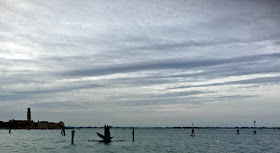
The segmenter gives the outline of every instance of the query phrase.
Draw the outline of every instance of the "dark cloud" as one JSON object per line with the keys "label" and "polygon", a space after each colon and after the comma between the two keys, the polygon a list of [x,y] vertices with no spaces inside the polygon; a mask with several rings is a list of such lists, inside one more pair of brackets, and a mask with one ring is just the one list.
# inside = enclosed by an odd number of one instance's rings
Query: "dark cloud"
{"label": "dark cloud", "polygon": [[61,93],[65,93],[70,91],[74,91],[76,92],[80,90],[89,89],[94,89],[103,87],[105,87],[97,84],[89,83],[88,84],[84,84],[76,85],[72,84],[69,86],[65,85],[61,87],[57,87],[47,88],[37,87],[37,89],[32,88],[31,90],[24,90],[20,88],[16,90],[9,91],[9,90],[2,89],[2,93],[0,96],[0,100],[5,101],[11,101],[9,102],[26,100],[39,101],[37,100],[42,101],[42,99],[49,98],[51,94],[52,95],[54,96],[56,94]]}
{"label": "dark cloud", "polygon": [[0,96],[1,97],[7,97],[5,98],[11,97],[11,98],[16,95],[30,95],[28,96],[35,94],[47,94],[63,92],[78,90],[85,89],[92,89],[96,88],[105,87],[97,84],[88,83],[90,84],[86,84],[82,85],[83,84],[78,85],[68,86],[64,85],[63,87],[55,87],[48,89],[43,89],[39,88],[36,90],[21,90],[23,89],[16,91],[5,91],[10,93],[8,94],[10,95],[6,95]]}
{"label": "dark cloud", "polygon": [[68,71],[60,73],[60,75],[70,77],[74,77],[81,76],[79,77],[89,76],[93,76],[108,75],[118,73],[124,73],[149,70],[173,69],[190,69],[200,67],[208,67],[227,64],[242,63],[247,63],[254,62],[262,60],[278,59],[280,58],[280,54],[278,53],[274,53],[272,54],[265,54],[246,56],[237,57],[229,58],[212,58],[200,59],[192,60],[180,59],[162,60],[158,60],[150,62],[136,63],[130,63],[105,67],[94,68],[90,69],[83,69]]}
{"label": "dark cloud", "polygon": [[162,98],[148,99],[134,100],[118,102],[119,105],[128,106],[145,106],[158,105],[162,105],[179,104],[189,104],[200,105],[204,104],[205,101],[201,101],[201,99],[200,98],[192,97],[178,97],[176,98]]}
{"label": "dark cloud", "polygon": [[[168,105],[173,104],[171,105],[178,104],[185,104],[198,105],[202,105],[206,103],[213,102],[221,101],[238,100],[252,98],[256,98],[260,96],[256,95],[238,95],[218,96],[212,96],[208,95],[204,96],[195,96],[200,94],[195,94],[193,95],[188,95],[181,97],[165,97],[148,99],[134,100],[128,101],[116,102],[120,105],[131,106],[138,106],[157,105]],[[217,93],[215,92],[208,92],[211,93]]]}
{"label": "dark cloud", "polygon": [[[138,47],[124,48],[123,50],[126,52],[133,52],[136,50],[141,50],[139,51],[146,50],[150,50],[162,52],[166,51],[172,51],[177,48],[196,47],[209,47],[219,45],[224,45],[241,44],[245,44],[252,43],[269,40],[278,39],[280,38],[280,34],[271,34],[273,35],[262,37],[264,36],[260,36],[257,38],[245,38],[241,39],[233,37],[229,37],[222,39],[224,40],[208,41],[198,41],[192,40],[184,42],[167,42],[163,40],[151,40],[151,38],[148,39],[144,37],[145,38],[142,38],[140,42],[143,42],[148,41],[145,43],[150,45],[142,45]],[[133,41],[139,41],[140,37],[136,40],[132,37],[132,40],[129,41]],[[220,22],[224,22],[226,21],[222,21]],[[181,31],[182,33],[182,28]]]}
{"label": "dark cloud", "polygon": [[212,97],[214,101],[219,101],[234,100],[239,100],[249,98],[257,98],[260,96],[258,95],[230,95],[228,96],[214,96]]}
{"label": "dark cloud", "polygon": [[[276,62],[273,60],[268,60],[268,61],[257,63],[251,64],[237,63],[225,65],[221,65],[212,67],[208,67],[195,69],[195,70],[199,70],[203,72],[195,72],[187,74],[185,74],[183,70],[180,74],[176,74],[175,75],[173,71],[169,71],[158,73],[153,73],[147,76],[137,77],[126,77],[111,79],[112,82],[119,83],[135,85],[148,85],[168,83],[177,83],[190,82],[208,79],[217,79],[227,77],[236,76],[257,75],[264,74],[279,73],[280,71],[280,65]],[[178,72],[178,70],[175,71]]]}
{"label": "dark cloud", "polygon": [[280,41],[278,41],[273,44],[280,45]]}
{"label": "dark cloud", "polygon": [[87,103],[71,102],[70,101],[64,102],[55,101],[53,102],[40,102],[31,104],[29,105],[33,108],[49,108],[53,109],[54,108],[58,109],[65,108],[69,109],[74,108],[85,108],[89,106],[89,104]]}
{"label": "dark cloud", "polygon": [[[40,98],[38,97],[39,96],[35,96],[28,94],[1,94],[0,97],[0,101],[3,102],[8,102],[6,101],[11,102],[13,102],[27,100],[35,100]],[[45,98],[42,96],[41,96],[39,97],[41,98]]]}
{"label": "dark cloud", "polygon": [[251,79],[247,79],[238,81],[231,81],[220,83],[214,83],[199,85],[182,86],[177,87],[173,88],[168,88],[171,89],[176,89],[187,88],[204,87],[222,86],[225,85],[232,85],[249,84],[268,84],[266,83],[278,84],[280,81],[280,77],[278,76],[276,77],[264,77]]}
{"label": "dark cloud", "polygon": [[16,94],[46,94],[55,93],[71,91],[75,90],[86,89],[92,89],[97,88],[104,87],[104,86],[96,84],[88,84],[84,85],[72,86],[54,87],[53,89],[41,89],[35,90],[23,91],[25,90],[21,91],[16,91],[12,93]]}

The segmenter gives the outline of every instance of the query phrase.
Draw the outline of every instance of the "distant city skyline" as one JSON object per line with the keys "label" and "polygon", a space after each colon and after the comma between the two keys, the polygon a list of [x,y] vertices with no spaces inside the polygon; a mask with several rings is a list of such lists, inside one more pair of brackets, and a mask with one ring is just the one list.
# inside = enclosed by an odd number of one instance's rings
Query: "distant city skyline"
{"label": "distant city skyline", "polygon": [[280,30],[280,2],[276,0],[246,0],[242,1],[220,0],[207,0],[203,1],[189,0],[181,0],[171,1],[167,0],[105,1],[99,0],[91,1],[87,0],[83,1],[47,1],[19,0],[15,1],[1,0],[0,5],[0,121],[6,121],[11,119],[26,120],[26,108],[32,108],[32,120],[48,120],[56,122],[63,121],[66,126],[102,126],[106,124],[114,126],[191,126],[193,122],[195,126],[253,126],[256,120],[256,126],[280,126],[279,112],[280,104]]}
{"label": "distant city skyline", "polygon": [[[32,109],[28,108],[27,109],[26,119],[24,120],[19,120],[14,118],[9,120],[4,121],[0,121],[0,129],[20,129],[29,129],[27,130],[34,129],[64,129],[65,126],[63,122],[61,121],[58,123],[51,122],[44,120],[46,121],[33,121],[31,116],[31,110]],[[10,131],[9,132],[10,134]]]}

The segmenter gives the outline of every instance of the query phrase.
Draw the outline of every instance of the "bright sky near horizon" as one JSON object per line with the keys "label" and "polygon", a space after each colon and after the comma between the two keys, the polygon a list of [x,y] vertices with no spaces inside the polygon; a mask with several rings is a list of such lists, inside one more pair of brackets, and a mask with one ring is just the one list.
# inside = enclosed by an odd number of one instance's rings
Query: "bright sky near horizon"
{"label": "bright sky near horizon", "polygon": [[280,0],[176,0],[172,1],[168,0],[85,0],[81,1],[73,0],[54,0],[46,1],[24,0],[0,0],[0,120],[5,121],[12,119],[26,119],[26,111],[30,106],[33,120],[64,121],[66,125],[79,126],[101,126],[105,124],[116,126],[191,126],[192,121],[197,126],[253,126],[253,121],[257,120],[257,126],[280,126],[280,29]]}

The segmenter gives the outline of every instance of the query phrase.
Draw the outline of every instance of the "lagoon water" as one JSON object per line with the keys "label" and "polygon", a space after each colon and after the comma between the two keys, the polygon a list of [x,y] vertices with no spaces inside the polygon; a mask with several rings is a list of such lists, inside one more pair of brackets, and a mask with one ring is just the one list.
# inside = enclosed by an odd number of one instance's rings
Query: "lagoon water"
{"label": "lagoon water", "polygon": [[114,128],[111,129],[111,136],[113,136],[113,142],[106,144],[99,142],[90,142],[87,140],[100,140],[96,134],[96,132],[103,133],[103,128],[96,128],[94,129],[75,129],[76,132],[74,141],[74,145],[71,145],[71,130],[66,130],[66,137],[62,137],[59,130],[12,130],[12,134],[8,134],[8,130],[0,130],[0,152],[3,153],[18,152],[22,153],[38,152],[42,153],[47,152],[63,152],[67,153],[84,152],[119,152],[123,153],[128,152],[247,152],[280,152],[280,130],[267,129],[257,130],[257,134],[253,135],[253,129],[240,130],[240,135],[236,135],[236,130],[234,129],[227,130],[221,129],[212,130],[208,129],[200,129],[195,131],[195,137],[191,137],[191,130],[183,129],[135,129],[135,141],[132,143],[132,130],[128,129]]}

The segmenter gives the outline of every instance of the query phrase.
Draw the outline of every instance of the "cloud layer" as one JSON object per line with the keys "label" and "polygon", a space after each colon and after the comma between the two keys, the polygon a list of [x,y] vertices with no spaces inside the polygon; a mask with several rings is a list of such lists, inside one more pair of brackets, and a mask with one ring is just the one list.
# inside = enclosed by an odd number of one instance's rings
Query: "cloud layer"
{"label": "cloud layer", "polygon": [[[50,120],[57,121],[62,120],[71,125],[102,125],[106,123],[122,126],[185,126],[195,121],[202,126],[209,125],[234,126],[238,123],[246,127],[251,120],[260,120],[264,126],[279,126],[279,119],[274,117],[280,115],[275,108],[279,107],[280,59],[280,35],[279,28],[280,4],[277,0],[261,1],[223,1],[219,0],[193,1],[170,1],[166,0],[140,1],[73,1],[50,1],[46,2],[28,1],[20,1],[12,2],[4,0],[0,2],[0,104],[1,120],[8,120],[12,118],[23,119],[27,107],[31,107],[34,120]],[[267,118],[271,119],[268,123]]]}

